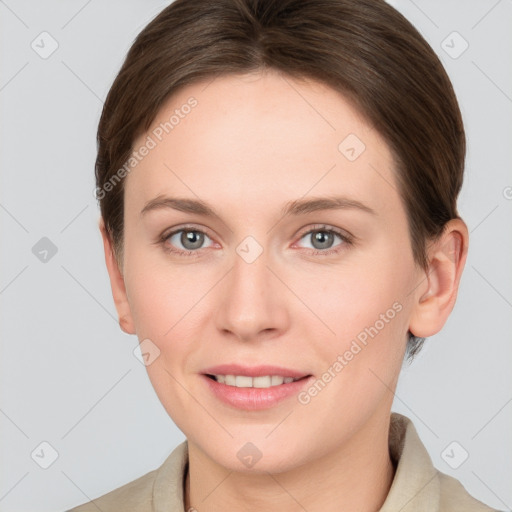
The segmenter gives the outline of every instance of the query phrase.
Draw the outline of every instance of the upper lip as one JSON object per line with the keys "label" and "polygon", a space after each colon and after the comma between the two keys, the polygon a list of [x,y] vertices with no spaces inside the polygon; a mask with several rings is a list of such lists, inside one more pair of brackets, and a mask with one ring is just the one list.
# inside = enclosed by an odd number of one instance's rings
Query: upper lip
{"label": "upper lip", "polygon": [[212,375],[235,375],[255,377],[262,376],[277,376],[297,378],[301,378],[309,375],[307,373],[297,370],[271,365],[262,365],[250,367],[237,364],[223,364],[204,369],[201,373]]}

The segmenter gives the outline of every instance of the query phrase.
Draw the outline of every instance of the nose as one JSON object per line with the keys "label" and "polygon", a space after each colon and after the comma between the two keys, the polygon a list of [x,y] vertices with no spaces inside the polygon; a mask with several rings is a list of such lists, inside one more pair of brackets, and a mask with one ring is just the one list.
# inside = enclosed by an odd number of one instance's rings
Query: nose
{"label": "nose", "polygon": [[249,341],[276,337],[283,333],[289,327],[289,312],[286,302],[287,298],[285,287],[277,278],[274,270],[269,268],[272,263],[266,250],[253,261],[247,260],[238,253],[234,254],[232,269],[223,280],[222,286],[219,290],[218,305],[216,313],[216,321],[218,329],[224,334],[242,341]]}

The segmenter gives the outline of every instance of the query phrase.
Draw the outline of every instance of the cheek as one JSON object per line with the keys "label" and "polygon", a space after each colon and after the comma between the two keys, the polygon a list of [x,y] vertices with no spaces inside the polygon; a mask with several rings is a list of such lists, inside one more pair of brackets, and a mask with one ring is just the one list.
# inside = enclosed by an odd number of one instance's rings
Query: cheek
{"label": "cheek", "polygon": [[[392,278],[388,273],[348,273],[344,276],[334,277],[322,287],[318,293],[310,297],[322,313],[322,318],[335,332],[335,336],[330,336],[327,343],[321,344],[317,336],[315,340],[316,353],[324,364],[313,388],[302,396],[309,417],[325,420],[327,414],[336,425],[340,420],[350,429],[357,431],[378,407],[392,404],[394,386],[402,365],[407,327],[407,306],[403,299],[404,283]],[[333,426],[330,434],[335,438],[338,434]]]}
{"label": "cheek", "polygon": [[331,338],[336,337],[336,346],[339,350],[348,342],[357,337],[364,342],[365,338],[369,336],[367,328],[375,335],[385,338],[396,338],[391,335],[402,330],[407,323],[406,318],[408,295],[412,288],[412,275],[409,262],[388,250],[388,257],[382,257],[385,251],[381,249],[379,258],[362,256],[341,265],[311,271],[302,273],[306,278],[295,275],[294,288],[300,297],[304,297],[311,310],[333,331]]}
{"label": "cheek", "polygon": [[170,338],[172,333],[179,329],[183,329],[194,315],[201,309],[200,300],[214,284],[214,277],[205,267],[197,266],[192,270],[190,266],[167,261],[163,249],[151,248],[151,250],[132,250],[127,267],[126,286],[131,311],[139,337],[149,337],[153,336],[156,340]]}
{"label": "cheek", "polygon": [[[308,304],[334,333],[324,338],[325,344],[317,343],[316,349],[327,370],[331,367],[331,373],[335,373],[337,383],[332,388],[341,388],[341,394],[350,389],[351,401],[357,395],[367,400],[369,388],[373,388],[375,393],[381,393],[383,386],[373,372],[389,386],[400,370],[405,347],[411,303],[408,295],[412,288],[413,275],[413,265],[408,256],[394,251],[390,243],[387,250],[385,245],[376,252],[380,257],[362,255],[354,265],[340,266],[321,273],[316,273],[298,293],[308,298]],[[308,315],[310,325],[316,320]]]}
{"label": "cheek", "polygon": [[127,290],[131,310],[139,340],[149,339],[158,348],[158,355],[151,364],[146,366],[148,376],[162,404],[179,428],[189,431],[191,426],[187,426],[187,411],[190,411],[190,396],[184,391],[193,355],[200,349],[200,318],[205,317],[207,301],[201,300],[215,282],[212,275],[206,277],[204,272],[187,270],[179,265],[172,265],[165,262],[165,258],[154,258],[147,254],[136,255],[132,253],[129,270],[127,274]]}
{"label": "cheek", "polygon": [[129,298],[130,308],[139,338],[147,338],[158,340],[170,329],[175,322],[174,316],[178,313],[178,298],[172,291],[171,284],[165,275],[158,275],[147,267],[136,272],[127,279],[127,293]]}
{"label": "cheek", "polygon": [[217,281],[222,277],[222,273],[205,265],[194,266],[171,263],[163,256],[153,251],[140,251],[139,254],[131,252],[130,267],[127,267],[126,285],[131,311],[139,340],[148,339],[158,347],[159,355],[157,360],[146,368],[153,385],[158,394],[165,396],[165,400],[177,400],[177,393],[165,393],[170,389],[176,390],[184,377],[195,365],[194,355],[201,352],[206,324],[211,317],[213,295],[212,291]]}

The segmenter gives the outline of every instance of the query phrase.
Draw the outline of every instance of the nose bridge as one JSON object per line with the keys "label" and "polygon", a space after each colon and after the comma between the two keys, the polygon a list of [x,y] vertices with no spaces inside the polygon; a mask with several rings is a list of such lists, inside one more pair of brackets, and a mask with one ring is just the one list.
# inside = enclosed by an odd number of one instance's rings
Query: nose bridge
{"label": "nose bridge", "polygon": [[270,285],[269,281],[270,273],[267,267],[269,263],[270,257],[268,250],[264,250],[262,246],[255,246],[254,242],[246,241],[239,244],[236,250],[236,255],[233,260],[232,280],[231,284],[233,292],[240,296],[240,298],[249,297],[254,301],[259,297],[263,298]]}
{"label": "nose bridge", "polygon": [[232,269],[226,277],[226,281],[222,290],[223,297],[220,301],[217,317],[219,330],[230,331],[240,339],[249,340],[256,338],[262,331],[281,330],[285,327],[287,317],[282,295],[278,288],[275,277],[266,265],[271,265],[271,254],[253,237],[248,236],[237,246],[232,262]]}

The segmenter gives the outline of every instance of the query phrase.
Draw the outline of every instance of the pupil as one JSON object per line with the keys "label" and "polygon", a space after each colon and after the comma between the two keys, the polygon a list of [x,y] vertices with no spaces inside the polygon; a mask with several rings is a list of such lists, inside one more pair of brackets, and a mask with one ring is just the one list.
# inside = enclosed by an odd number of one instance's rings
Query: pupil
{"label": "pupil", "polygon": [[[319,232],[314,233],[313,240],[313,246],[318,249],[323,249],[327,248],[332,244],[333,238],[333,233],[323,231],[319,231]],[[318,242],[320,246],[315,245]]]}

